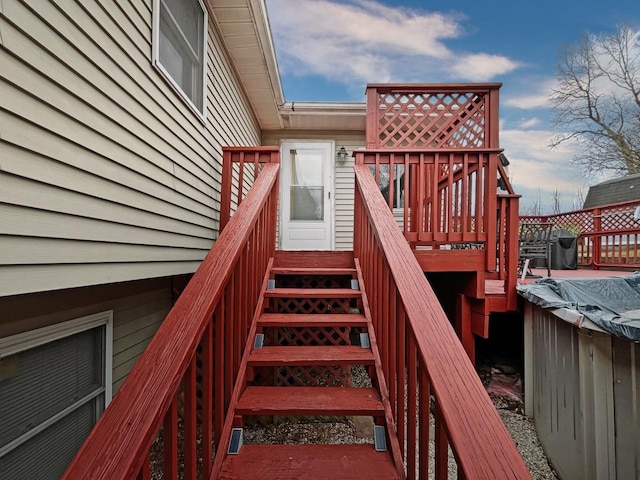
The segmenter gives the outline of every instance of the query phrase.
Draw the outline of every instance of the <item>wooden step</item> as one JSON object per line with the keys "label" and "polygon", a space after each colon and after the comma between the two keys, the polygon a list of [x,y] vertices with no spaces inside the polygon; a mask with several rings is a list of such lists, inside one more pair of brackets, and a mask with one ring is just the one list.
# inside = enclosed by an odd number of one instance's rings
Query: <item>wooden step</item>
{"label": "wooden step", "polygon": [[312,416],[331,416],[335,415],[354,416],[375,416],[384,414],[384,408],[377,391],[373,388],[333,387],[282,387],[259,386],[255,387],[247,387],[241,396],[235,408],[235,413],[241,415],[289,415]]}
{"label": "wooden step", "polygon": [[341,298],[359,298],[361,295],[361,291],[348,288],[275,288],[275,289],[265,291],[265,297],[296,298],[326,298],[330,299]]}
{"label": "wooden step", "polygon": [[343,365],[370,365],[374,363],[374,356],[370,349],[357,346],[264,346],[263,348],[251,351],[248,360],[248,366],[286,366]]}
{"label": "wooden step", "polygon": [[278,275],[322,275],[326,276],[341,275],[346,275],[353,276],[357,273],[355,268],[342,268],[320,267],[276,267],[271,269],[271,273]]}
{"label": "wooden step", "polygon": [[225,461],[219,478],[225,480],[322,480],[399,479],[391,458],[387,452],[376,452],[372,445],[307,445],[244,445],[238,455],[229,455]]}
{"label": "wooden step", "polygon": [[258,320],[258,325],[264,327],[337,327],[341,326],[348,327],[367,327],[367,321],[363,314],[298,314],[276,313],[268,313],[262,315]]}

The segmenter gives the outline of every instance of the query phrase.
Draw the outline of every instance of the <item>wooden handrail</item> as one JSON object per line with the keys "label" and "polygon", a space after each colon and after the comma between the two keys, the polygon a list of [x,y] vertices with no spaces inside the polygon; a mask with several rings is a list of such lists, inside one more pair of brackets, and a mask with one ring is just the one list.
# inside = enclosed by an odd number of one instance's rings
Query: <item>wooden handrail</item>
{"label": "wooden handrail", "polygon": [[[525,465],[426,278],[389,210],[368,168],[364,165],[355,165],[356,179],[354,253],[361,263],[385,374],[389,382],[389,395],[392,400],[400,446],[407,439],[406,463],[409,478],[415,478],[414,473],[417,468],[420,478],[427,478],[429,402],[423,400],[432,392],[436,402],[436,478],[446,478],[446,444],[451,444],[459,470],[459,479],[522,479],[531,478]],[[414,428],[416,417],[419,417],[419,439]],[[416,441],[420,446],[419,460],[415,456]],[[405,392],[409,398],[405,409]],[[408,385],[405,389],[405,371]]]}
{"label": "wooden handrail", "polygon": [[[115,480],[149,477],[148,455],[159,428],[164,424],[165,477],[175,478],[177,467],[177,416],[181,407],[184,426],[184,478],[208,478],[211,468],[212,436],[219,436],[231,391],[228,386],[233,384],[253,311],[249,308],[257,299],[268,263],[275,251],[278,163],[270,163],[263,167],[261,173],[159,329],[147,348],[67,469],[63,477],[70,480],[91,478]],[[197,419],[196,371],[202,367],[201,456],[204,460],[201,471],[197,471],[196,423]],[[233,286],[242,286],[242,292],[235,291]],[[178,391],[182,383],[183,393]],[[200,345],[202,352],[196,353]]]}

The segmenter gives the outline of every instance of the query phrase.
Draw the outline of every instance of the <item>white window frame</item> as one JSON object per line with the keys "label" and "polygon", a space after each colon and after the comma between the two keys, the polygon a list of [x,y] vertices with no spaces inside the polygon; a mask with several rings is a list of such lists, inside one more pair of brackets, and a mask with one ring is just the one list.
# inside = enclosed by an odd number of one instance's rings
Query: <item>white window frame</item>
{"label": "white window frame", "polygon": [[[104,339],[104,388],[95,391],[59,412],[1,448],[0,453],[5,454],[31,439],[44,430],[85,404],[104,393],[104,410],[108,405],[112,398],[113,331],[113,309],[53,325],[18,334],[0,339],[0,359],[14,355],[54,341],[96,328],[105,326]],[[103,410],[96,412],[96,418],[101,414]]]}
{"label": "white window frame", "polygon": [[160,16],[161,0],[153,0],[152,27],[152,63],[172,89],[185,101],[187,105],[204,124],[206,122],[207,102],[207,59],[208,17],[207,10],[202,0],[192,0],[199,4],[203,14],[203,36],[202,40],[203,54],[202,83],[202,111],[198,108],[163,66],[160,61],[159,56],[160,24]]}

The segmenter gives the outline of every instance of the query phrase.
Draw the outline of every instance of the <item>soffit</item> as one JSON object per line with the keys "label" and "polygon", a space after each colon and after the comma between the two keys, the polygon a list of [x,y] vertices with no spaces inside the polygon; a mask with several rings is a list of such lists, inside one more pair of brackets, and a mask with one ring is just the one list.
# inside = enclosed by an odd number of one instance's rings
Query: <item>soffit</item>
{"label": "soffit", "polygon": [[260,0],[207,0],[207,5],[217,25],[234,66],[262,129],[277,129],[282,127],[277,108],[285,102],[281,85],[264,2]]}

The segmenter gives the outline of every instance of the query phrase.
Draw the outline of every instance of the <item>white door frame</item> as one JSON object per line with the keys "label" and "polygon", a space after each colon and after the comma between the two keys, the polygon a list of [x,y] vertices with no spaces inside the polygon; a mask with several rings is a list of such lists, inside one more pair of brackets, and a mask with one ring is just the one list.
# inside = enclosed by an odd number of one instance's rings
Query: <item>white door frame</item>
{"label": "white door frame", "polygon": [[317,248],[317,250],[335,250],[335,141],[323,139],[284,139],[280,141],[281,162],[280,175],[279,216],[279,245],[281,249],[285,249],[285,226],[284,215],[288,214],[285,210],[284,200],[285,190],[289,188],[290,181],[285,179],[285,175],[289,173],[289,167],[283,163],[290,161],[286,153],[292,148],[316,144],[321,148],[327,148],[328,153],[325,166],[326,170],[325,174],[327,191],[325,193],[325,200],[328,196],[328,207],[325,211],[325,217],[327,220],[328,226],[329,244],[324,248]]}

